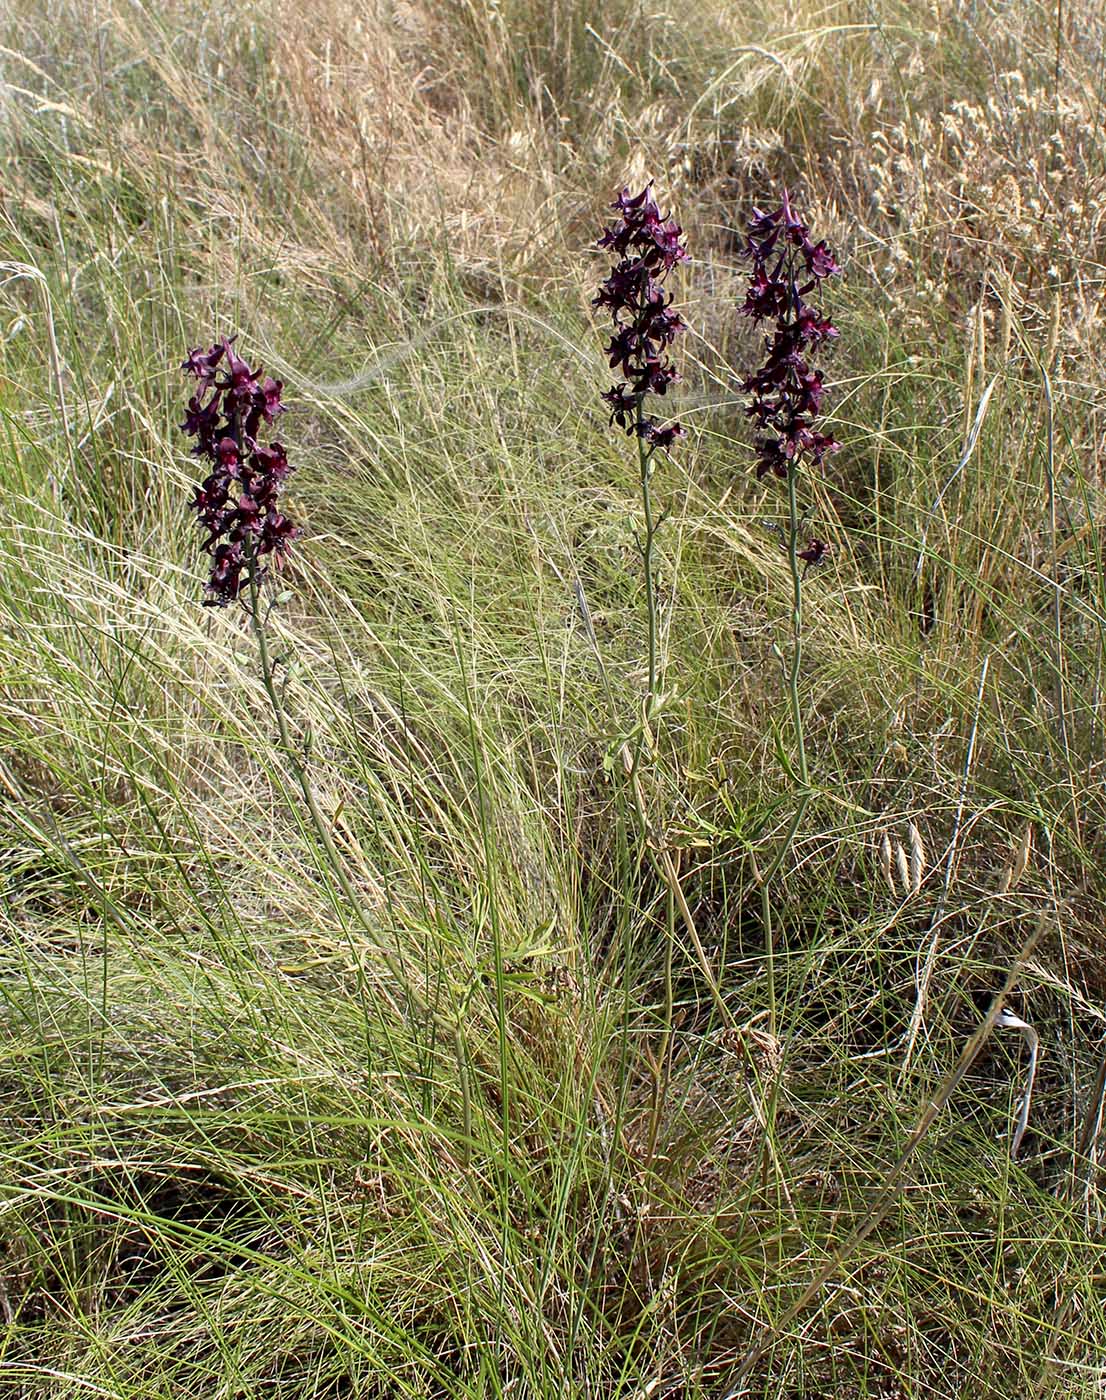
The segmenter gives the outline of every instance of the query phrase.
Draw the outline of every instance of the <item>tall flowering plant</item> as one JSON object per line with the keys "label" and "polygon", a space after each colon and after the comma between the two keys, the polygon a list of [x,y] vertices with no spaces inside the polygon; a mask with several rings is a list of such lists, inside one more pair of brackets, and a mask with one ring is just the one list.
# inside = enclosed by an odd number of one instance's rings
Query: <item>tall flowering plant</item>
{"label": "tall flowering plant", "polygon": [[[657,619],[653,564],[655,536],[659,524],[654,515],[651,488],[654,455],[658,448],[667,451],[686,433],[678,422],[663,424],[645,408],[649,399],[665,397],[669,386],[680,379],[667,351],[686,326],[680,314],[671,309],[673,298],[665,283],[676,266],[688,259],[682,227],[660,209],[650,183],[634,196],[625,188],[611,206],[620,217],[603,231],[597,246],[610,251],[617,259],[592,304],[609,312],[614,327],[606,351],[610,368],[618,373],[621,380],[600,396],[610,411],[610,420],[636,439],[645,527],[642,546],[648,630],[648,678],[642,726],[643,736],[655,705],[657,688]],[[635,767],[642,752],[638,743]]]}
{"label": "tall flowering plant", "polygon": [[385,966],[424,1019],[432,1020],[449,1036],[457,1061],[463,1113],[462,1158],[467,1164],[472,1137],[472,1101],[467,1052],[458,1022],[444,1016],[412,985],[399,954],[381,945],[332,835],[332,824],[320,808],[308,768],[308,744],[295,742],[276,674],[281,659],[271,654],[267,625],[273,602],[263,608],[261,598],[269,560],[280,562],[303,531],[279,510],[279,497],[292,470],[283,445],[275,439],[263,444],[259,437],[285,409],[281,399],[283,384],[249,365],[234,349],[233,338],[222,338],[207,350],[191,349],[181,367],[196,380],[181,430],[196,440],[193,453],[209,467],[190,503],[204,536],[201,548],[210,558],[204,606],[223,606],[242,600],[258,645],[262,683],[279,732],[280,752],[298,786],[329,871],[366,936],[375,944]]}
{"label": "tall flowering plant", "polygon": [[783,842],[760,881],[768,960],[770,1010],[774,1024],[774,972],[769,885],[787,858],[811,797],[810,778],[799,689],[802,663],[804,573],[824,560],[830,548],[821,538],[811,538],[801,547],[797,481],[803,468],[818,468],[841,446],[834,437],[818,428],[825,394],[824,372],[812,362],[840,334],[829,318],[806,300],[826,279],[842,271],[824,240],[814,241],[807,226],[793,211],[786,188],[778,208],[768,213],[754,207],[743,250],[751,265],[751,274],[741,314],[768,328],[764,338],[765,361],[741,385],[750,398],[746,411],[758,431],[755,441],[757,479],[776,478],[786,484],[788,508],[787,549],[792,587],[792,649],[786,680],[796,745],[795,779],[798,801]]}
{"label": "tall flowering plant", "polygon": [[[672,1029],[671,960],[674,941],[674,907],[678,906],[719,1014],[729,1023],[729,1015],[679,883],[678,871],[663,840],[650,833],[638,772],[658,705],[658,625],[653,561],[656,534],[664,519],[655,515],[651,486],[657,450],[668,452],[686,433],[678,421],[661,422],[652,407],[680,377],[668,352],[687,324],[672,307],[673,295],[667,288],[668,277],[689,257],[681,226],[658,206],[651,181],[635,195],[624,188],[611,205],[618,217],[600,236],[597,244],[616,258],[592,303],[611,315],[612,331],[605,349],[610,368],[618,374],[620,380],[600,396],[609,410],[609,426],[617,425],[636,441],[645,532],[640,544],[645,586],[648,641],[648,677],[636,743],[620,747],[630,792],[648,856],[670,889],[664,1045],[656,1061],[664,1066]],[[655,1138],[660,1102],[658,1091],[651,1137]]]}

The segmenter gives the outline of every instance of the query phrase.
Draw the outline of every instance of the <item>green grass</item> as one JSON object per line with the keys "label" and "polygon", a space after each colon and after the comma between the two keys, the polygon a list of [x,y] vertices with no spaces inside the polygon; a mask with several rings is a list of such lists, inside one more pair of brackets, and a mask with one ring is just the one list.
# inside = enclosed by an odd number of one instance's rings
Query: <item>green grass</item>
{"label": "green grass", "polygon": [[[1101,299],[1106,200],[1098,7],[1062,12],[1059,87],[1054,10],[964,19],[916,5],[762,10],[510,5],[89,7],[22,0],[2,37],[6,181],[0,239],[0,1311],[0,1393],[17,1398],[525,1397],[722,1400],[755,1343],[766,1344],[747,1393],[767,1397],[1098,1396],[1105,1325],[1096,1088],[1103,1033],[1103,664]],[[803,500],[836,554],[808,583],[803,695],[816,793],[775,894],[777,1031],[772,1036],[757,878],[790,819],[786,698],[773,646],[788,647],[788,568],[772,530],[785,507],[752,477],[739,380],[755,350],[733,311],[742,280],[733,229],[784,178],[849,260],[832,302],[843,340],[828,367],[841,454]],[[697,255],[679,282],[690,324],[677,407],[692,436],[658,472],[660,653],[667,699],[642,797],[727,1003],[721,1021],[671,890],[644,855],[618,773],[646,680],[636,461],[596,403],[607,374],[588,301],[603,264],[587,250],[612,189],[647,169],[675,204]],[[271,625],[290,723],[356,900],[351,902],[281,754],[246,618],[202,609],[178,366],[186,348],[228,328],[287,385],[291,512],[307,526]],[[1017,1035],[997,1030],[915,1149],[892,1196],[880,1195],[916,1125],[1011,971],[1014,1007],[1040,1034],[1041,1065],[1021,1158],[1008,1153],[1026,1062]],[[910,851],[912,823],[923,845],[920,889],[889,888],[880,867],[883,834]],[[469,1138],[450,1027],[460,1029],[475,1112]]]}

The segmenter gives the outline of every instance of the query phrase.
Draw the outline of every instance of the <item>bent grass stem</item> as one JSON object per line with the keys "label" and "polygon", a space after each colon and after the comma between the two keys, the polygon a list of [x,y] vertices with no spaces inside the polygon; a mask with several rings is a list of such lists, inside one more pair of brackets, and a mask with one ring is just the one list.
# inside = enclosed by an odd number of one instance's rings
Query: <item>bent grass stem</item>
{"label": "bent grass stem", "polygon": [[461,1151],[463,1164],[468,1167],[473,1128],[471,1090],[465,1046],[458,1026],[435,1010],[409,981],[398,955],[382,945],[365,914],[362,902],[349,876],[345,862],[334,841],[329,823],[321,810],[305,763],[293,742],[284,705],[275,682],[275,664],[271,655],[265,623],[261,610],[261,572],[257,555],[250,550],[247,555],[248,607],[251,625],[258,647],[263,685],[278,730],[280,750],[299,788],[313,828],[326,854],[330,870],[350,908],[381,957],[389,973],[404,990],[420,1013],[433,1021],[449,1038],[456,1058],[462,1098],[463,1129]]}

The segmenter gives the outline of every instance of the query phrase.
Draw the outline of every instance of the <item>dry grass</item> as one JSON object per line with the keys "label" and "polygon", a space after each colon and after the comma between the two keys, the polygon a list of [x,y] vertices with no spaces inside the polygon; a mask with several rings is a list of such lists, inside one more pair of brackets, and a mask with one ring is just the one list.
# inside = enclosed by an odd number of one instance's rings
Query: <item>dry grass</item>
{"label": "dry grass", "polygon": [[[723,1397],[759,1340],[748,1393],[768,1397],[1100,1396],[1103,1316],[1098,1140],[1103,1029],[1103,339],[1106,185],[1102,7],[896,3],[805,7],[453,0],[430,3],[67,4],[19,0],[0,35],[5,162],[0,340],[0,1017],[0,1310],[0,1390],[15,1397]],[[811,581],[805,689],[817,793],[779,894],[778,1034],[770,1037],[755,869],[787,823],[775,660],[788,628],[775,496],[753,483],[738,383],[751,349],[734,313],[743,212],[784,180],[848,259],[833,309],[844,336],[830,368],[841,454],[807,501],[836,558]],[[644,798],[724,991],[731,1026],[720,1024],[663,882],[642,862],[609,773],[641,695],[643,638],[634,531],[635,469],[594,406],[605,372],[588,299],[599,269],[587,250],[610,189],[654,173],[691,236],[682,414],[694,437],[656,481],[670,514],[660,542],[661,650],[670,691]],[[174,367],[184,347],[230,325],[288,382],[297,510],[309,527],[275,631],[289,658],[288,709],[363,909],[351,911],[282,769],[243,621],[201,612]],[[1017,1032],[996,1030],[911,1155],[894,1194],[880,1195],[912,1131],[1011,970],[1014,1008],[1040,1035],[1040,1067],[1021,1155],[1008,1152],[1026,1065]],[[456,1064],[436,1025],[413,1013],[409,986],[463,1032],[476,1092],[473,1141],[462,1143]],[[401,951],[408,984],[381,965],[380,942]]]}

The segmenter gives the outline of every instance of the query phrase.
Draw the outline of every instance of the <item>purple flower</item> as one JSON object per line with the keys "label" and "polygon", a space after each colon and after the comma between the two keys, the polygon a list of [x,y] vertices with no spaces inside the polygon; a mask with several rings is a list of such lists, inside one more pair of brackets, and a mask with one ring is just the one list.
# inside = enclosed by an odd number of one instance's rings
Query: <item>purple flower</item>
{"label": "purple flower", "polygon": [[839,332],[829,319],[821,316],[813,308],[801,303],[794,321],[794,332],[800,340],[813,346],[820,345],[829,339],[838,338]]}
{"label": "purple flower", "polygon": [[262,538],[258,549],[259,553],[277,552],[284,553],[292,542],[299,537],[301,530],[289,519],[271,507],[266,515],[262,532]]}
{"label": "purple flower", "polygon": [[[612,227],[606,228],[598,241],[598,246],[611,249],[628,262],[635,262],[645,270],[663,269],[661,276],[667,274],[677,262],[685,260],[688,255],[682,243],[683,231],[679,225],[662,214],[652,194],[652,181],[637,196],[630,196],[628,189],[624,189],[611,206],[623,217]],[[626,258],[632,249],[638,258]]]}
{"label": "purple flower", "polygon": [[636,432],[652,447],[658,447],[668,451],[675,440],[685,437],[687,433],[678,422],[661,427],[654,420],[646,418],[642,421],[640,425],[636,425]]}
{"label": "purple flower", "polygon": [[628,305],[636,299],[640,290],[640,277],[637,265],[625,260],[612,269],[610,277],[600,285],[597,296],[593,299],[592,304],[597,307],[606,307],[614,311]]}
{"label": "purple flower", "polygon": [[639,399],[639,395],[624,384],[614,386],[599,397],[611,407],[610,424],[617,423],[628,432],[633,432],[633,424]]}
{"label": "purple flower", "polygon": [[660,211],[652,195],[652,182],[651,180],[637,196],[630,196],[628,188],[624,188],[616,197],[611,207],[620,212],[624,219],[631,220],[636,216],[658,222],[661,218]]}
{"label": "purple flower", "polygon": [[651,261],[659,261],[663,265],[665,272],[670,271],[678,262],[687,260],[688,255],[682,242],[683,234],[682,227],[670,220],[655,227],[650,232],[655,250],[650,250],[648,255]]}
{"label": "purple flower", "polygon": [[281,394],[283,387],[283,382],[267,377],[261,383],[262,402],[261,407],[263,416],[266,422],[272,422],[278,414],[286,411],[284,406],[281,402]]}
{"label": "purple flower", "polygon": [[810,432],[807,448],[814,466],[821,466],[823,461],[824,457],[840,450],[842,444],[831,435],[825,435],[815,432]]}
{"label": "purple flower", "polygon": [[824,240],[812,247],[806,242],[803,249],[808,271],[817,280],[821,280],[831,275],[839,274],[841,269],[834,259]]}
{"label": "purple flower", "polygon": [[648,394],[664,395],[669,385],[680,378],[665,351],[686,327],[681,315],[671,310],[672,295],[665,292],[663,283],[675,265],[688,258],[680,225],[662,213],[653,195],[651,182],[635,196],[625,188],[611,205],[621,218],[598,239],[598,246],[612,250],[619,259],[598,291],[592,305],[610,310],[614,330],[605,350],[610,366],[625,380],[600,396],[611,409],[610,423],[639,436],[651,451],[657,447],[667,448],[686,433],[678,423],[665,428],[643,414],[643,402]]}
{"label": "purple flower", "polygon": [[772,322],[772,334],[765,339],[766,358],[760,368],[744,380],[742,388],[752,396],[746,412],[763,432],[756,440],[757,479],[772,474],[784,480],[805,458],[818,467],[839,445],[836,440],[815,430],[814,422],[822,411],[825,389],[823,370],[811,367],[810,360],[823,345],[839,335],[831,321],[803,299],[827,277],[841,272],[825,241],[812,244],[808,227],[793,213],[786,189],[777,210],[767,213],[755,208],[749,223],[745,251],[753,264],[744,304],[738,310],[756,322]]}
{"label": "purple flower", "polygon": [[629,376],[633,371],[642,349],[643,337],[637,325],[621,326],[606,348],[611,369],[621,369],[625,376]]}
{"label": "purple flower", "polygon": [[195,376],[205,388],[213,382],[216,372],[216,368],[224,353],[226,341],[213,346],[206,354],[198,348],[189,351],[186,359],[180,367]]}
{"label": "purple flower", "polygon": [[808,542],[806,548],[797,552],[797,557],[811,567],[817,567],[832,552],[829,544],[819,538],[811,538]]}
{"label": "purple flower", "polygon": [[676,337],[686,329],[686,324],[679,314],[661,307],[652,311],[649,315],[643,317],[643,334],[647,343],[657,352],[672,344]]}
{"label": "purple flower", "polygon": [[239,446],[234,437],[227,436],[220,439],[215,449],[214,458],[220,468],[232,477],[237,476],[239,467]]}
{"label": "purple flower", "polygon": [[198,444],[194,451],[199,455],[206,455],[210,452],[214,443],[220,408],[219,396],[215,395],[205,406],[199,396],[194,395],[188,399],[185,422],[180,425],[182,431],[197,438]]}
{"label": "purple flower", "polygon": [[740,313],[759,321],[783,314],[787,308],[788,288],[779,280],[778,275],[769,275],[762,263],[757,263],[747,292],[745,304],[740,308]]}
{"label": "purple flower", "polygon": [[224,338],[208,351],[192,350],[181,367],[198,379],[200,392],[190,398],[182,430],[196,439],[195,454],[207,460],[212,470],[195,490],[191,506],[206,537],[201,547],[211,558],[205,605],[224,605],[237,599],[253,577],[260,577],[255,561],[267,555],[283,556],[302,531],[275,504],[292,469],[282,444],[275,440],[264,446],[255,439],[262,423],[271,423],[283,410],[281,381],[264,378],[232,349],[232,340]]}
{"label": "purple flower", "polygon": [[257,471],[264,474],[272,483],[284,483],[292,469],[288,462],[284,446],[278,440],[273,440],[268,447],[255,446],[249,460],[252,467]]}
{"label": "purple flower", "polygon": [[783,439],[764,437],[756,440],[757,458],[756,476],[758,481],[770,473],[781,479],[786,479],[788,470],[788,458],[783,451]]}
{"label": "purple flower", "polygon": [[213,561],[208,586],[211,597],[205,600],[205,605],[222,606],[238,597],[244,585],[242,571],[245,563],[241,540],[229,544],[225,543],[217,545],[212,552]]}
{"label": "purple flower", "polygon": [[630,373],[631,382],[637,394],[641,396],[649,392],[664,396],[669,384],[679,381],[680,377],[674,366],[665,359],[650,357],[635,366]]}
{"label": "purple flower", "polygon": [[233,403],[248,402],[255,389],[259,387],[258,373],[254,372],[246,361],[233,350],[231,341],[224,339],[223,344],[227,359],[227,375],[221,382],[221,386],[228,395]]}

